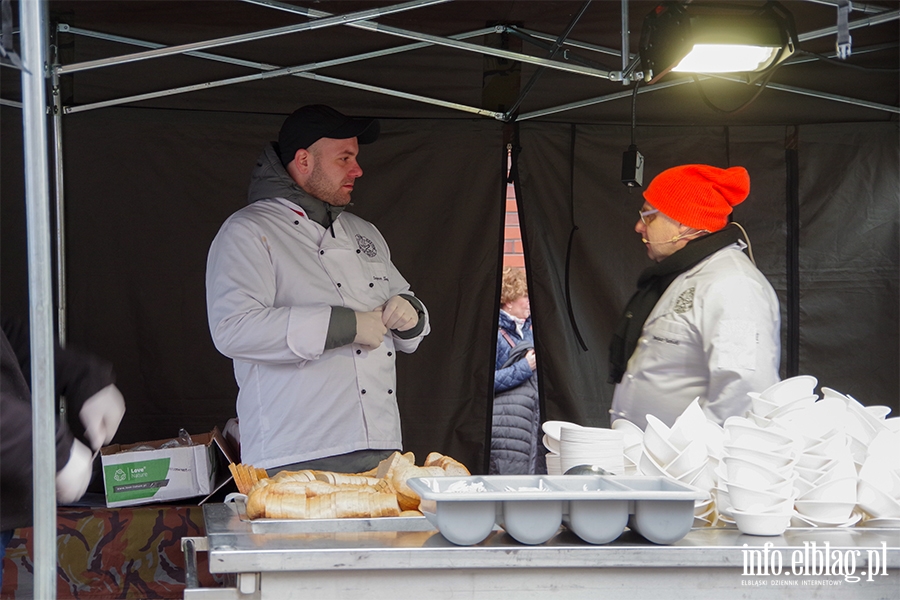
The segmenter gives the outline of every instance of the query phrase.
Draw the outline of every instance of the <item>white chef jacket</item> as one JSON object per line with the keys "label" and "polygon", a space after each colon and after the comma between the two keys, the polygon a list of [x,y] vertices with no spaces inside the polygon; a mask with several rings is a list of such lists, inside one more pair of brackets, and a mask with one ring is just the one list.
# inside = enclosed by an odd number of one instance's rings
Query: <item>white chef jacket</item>
{"label": "white chef jacket", "polygon": [[324,350],[332,306],[343,306],[355,311],[371,311],[396,294],[411,294],[408,283],[391,262],[387,243],[373,224],[345,211],[333,223],[334,234],[307,218],[301,207],[283,198],[256,201],[226,219],[209,250],[206,281],[209,325],[216,348],[232,359],[239,389],[237,411],[240,424],[242,461],[264,469],[364,449],[402,449],[400,421],[396,396],[395,351],[413,352],[430,329],[428,323],[419,336],[404,341],[389,331],[380,347],[370,351],[355,344]]}
{"label": "white chef jacket", "polygon": [[670,426],[695,398],[699,397],[701,406],[708,418],[720,424],[731,415],[743,415],[750,406],[749,392],[760,392],[779,380],[780,348],[780,311],[777,296],[768,281],[741,250],[747,246],[739,241],[716,252],[676,278],[664,292],[646,320],[635,350],[628,362],[626,372],[614,392],[610,420],[624,418],[645,429],[647,414],[652,414]]}

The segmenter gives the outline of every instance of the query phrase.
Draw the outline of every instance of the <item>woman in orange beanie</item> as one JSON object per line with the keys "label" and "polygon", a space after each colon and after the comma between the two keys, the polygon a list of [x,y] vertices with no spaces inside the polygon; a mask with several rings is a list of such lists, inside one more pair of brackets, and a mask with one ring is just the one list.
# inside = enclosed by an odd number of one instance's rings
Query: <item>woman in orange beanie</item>
{"label": "woman in orange beanie", "polygon": [[774,289],[743,250],[748,246],[741,238],[742,227],[728,222],[732,207],[746,200],[751,185],[747,171],[741,167],[722,169],[707,165],[691,164],[670,168],[654,178],[643,194],[645,201],[635,228],[655,265],[643,271],[638,281],[638,289],[626,308],[610,347],[610,381],[616,385],[611,413],[613,421],[623,417],[645,429],[647,414],[652,414],[670,426],[696,397],[708,418],[720,424],[731,415],[743,415],[749,407],[749,392],[760,392],[779,380],[780,356],[780,309]]}

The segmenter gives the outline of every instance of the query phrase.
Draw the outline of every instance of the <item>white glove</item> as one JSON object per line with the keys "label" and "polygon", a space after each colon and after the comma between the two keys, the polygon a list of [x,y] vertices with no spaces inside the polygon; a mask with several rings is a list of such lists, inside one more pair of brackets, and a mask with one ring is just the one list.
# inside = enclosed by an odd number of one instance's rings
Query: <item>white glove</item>
{"label": "white glove", "polygon": [[125,405],[123,396],[116,386],[112,384],[92,395],[83,405],[79,413],[79,417],[86,430],[86,436],[93,450],[98,450],[103,446],[109,444],[116,432],[125,412]]}
{"label": "white glove", "polygon": [[373,350],[377,348],[382,344],[384,337],[387,333],[387,327],[383,324],[382,313],[382,309],[379,308],[374,311],[368,312],[356,312],[356,335],[353,342],[368,350]]}
{"label": "white glove", "polygon": [[399,296],[393,296],[383,305],[382,321],[388,329],[400,331],[406,331],[415,327],[418,322],[418,313],[409,301]]}
{"label": "white glove", "polygon": [[71,449],[69,459],[65,466],[56,475],[56,491],[57,501],[62,504],[72,503],[80,499],[86,491],[92,476],[92,455],[90,449],[81,442],[75,439]]}

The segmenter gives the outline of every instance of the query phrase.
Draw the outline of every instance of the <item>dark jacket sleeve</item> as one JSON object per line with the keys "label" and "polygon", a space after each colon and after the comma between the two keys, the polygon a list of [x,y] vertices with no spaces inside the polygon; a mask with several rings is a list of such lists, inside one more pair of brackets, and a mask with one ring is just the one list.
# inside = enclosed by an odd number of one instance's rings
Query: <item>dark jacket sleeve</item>
{"label": "dark jacket sleeve", "polygon": [[[32,521],[32,480],[33,476],[32,441],[32,411],[30,389],[17,359],[17,354],[7,337],[5,331],[0,331],[0,530],[4,531],[30,525]],[[56,468],[60,468],[67,463],[73,440],[72,434],[64,424],[58,426],[56,432]]]}
{"label": "dark jacket sleeve", "polygon": [[[116,382],[112,365],[108,362],[72,346],[62,348],[55,343],[54,362],[55,390],[58,396],[64,396],[66,401],[67,424],[75,436],[85,441],[85,431],[78,415],[85,401],[102,389]],[[30,335],[24,322],[9,318],[3,318],[3,329],[15,354],[26,382],[30,382]]]}

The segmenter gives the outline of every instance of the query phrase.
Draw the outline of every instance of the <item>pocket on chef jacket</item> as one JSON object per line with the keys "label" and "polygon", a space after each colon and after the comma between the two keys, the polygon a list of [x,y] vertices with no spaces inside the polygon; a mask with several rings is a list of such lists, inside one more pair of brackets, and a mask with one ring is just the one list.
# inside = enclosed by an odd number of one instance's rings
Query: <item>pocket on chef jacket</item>
{"label": "pocket on chef jacket", "polygon": [[662,317],[654,321],[646,328],[644,334],[639,342],[640,350],[644,355],[639,362],[638,368],[660,373],[670,370],[681,373],[685,366],[692,364],[693,344],[690,328],[685,324]]}
{"label": "pocket on chef jacket", "polygon": [[748,320],[727,319],[719,322],[716,332],[714,344],[716,354],[715,367],[719,369],[732,371],[737,370],[755,370],[757,365],[758,334],[756,323]]}

